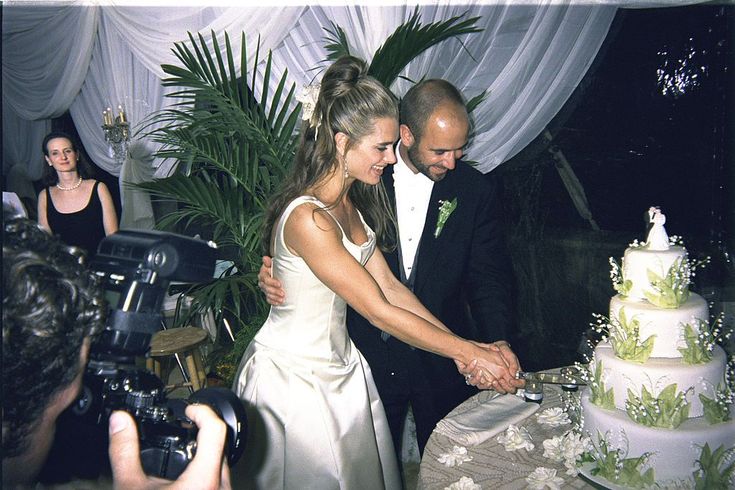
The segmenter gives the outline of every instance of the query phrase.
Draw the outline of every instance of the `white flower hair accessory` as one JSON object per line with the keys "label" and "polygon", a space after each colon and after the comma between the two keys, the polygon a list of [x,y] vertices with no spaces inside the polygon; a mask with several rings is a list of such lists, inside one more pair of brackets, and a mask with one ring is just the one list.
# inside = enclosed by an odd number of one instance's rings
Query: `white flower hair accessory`
{"label": "white flower hair accessory", "polygon": [[309,122],[309,125],[315,127],[315,130],[318,131],[319,121],[314,121],[314,114],[320,91],[321,85],[320,83],[306,85],[302,90],[300,94],[295,97],[298,102],[301,102],[302,106],[302,120]]}

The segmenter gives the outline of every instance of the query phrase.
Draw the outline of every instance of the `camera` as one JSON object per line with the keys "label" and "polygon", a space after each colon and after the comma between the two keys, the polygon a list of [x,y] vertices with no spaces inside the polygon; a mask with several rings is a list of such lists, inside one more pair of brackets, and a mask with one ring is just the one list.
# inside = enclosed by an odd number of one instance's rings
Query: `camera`
{"label": "camera", "polygon": [[81,395],[72,408],[73,413],[86,423],[98,426],[105,425],[112,410],[125,410],[135,418],[140,437],[141,461],[146,474],[175,480],[184,470],[196,453],[196,427],[183,413],[188,403],[207,403],[227,424],[226,456],[231,466],[238,460],[244,449],[246,430],[246,417],[243,404],[231,390],[223,388],[205,388],[194,393],[187,399],[167,399],[163,382],[154,374],[136,367],[136,357],[146,355],[153,334],[163,327],[162,305],[171,281],[190,283],[207,281],[213,277],[216,253],[214,244],[176,234],[154,231],[121,230],[102,240],[90,265],[92,270],[101,280],[110,309],[106,326],[92,344]]}

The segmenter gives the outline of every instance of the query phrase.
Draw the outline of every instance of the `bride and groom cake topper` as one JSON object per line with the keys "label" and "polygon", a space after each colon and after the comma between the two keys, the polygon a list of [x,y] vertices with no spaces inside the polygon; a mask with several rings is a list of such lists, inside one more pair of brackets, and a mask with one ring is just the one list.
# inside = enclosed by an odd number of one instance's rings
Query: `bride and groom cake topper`
{"label": "bride and groom cake topper", "polygon": [[669,250],[669,238],[664,227],[666,221],[666,217],[658,206],[650,206],[647,212],[648,220],[648,233],[646,243],[647,248],[651,250]]}

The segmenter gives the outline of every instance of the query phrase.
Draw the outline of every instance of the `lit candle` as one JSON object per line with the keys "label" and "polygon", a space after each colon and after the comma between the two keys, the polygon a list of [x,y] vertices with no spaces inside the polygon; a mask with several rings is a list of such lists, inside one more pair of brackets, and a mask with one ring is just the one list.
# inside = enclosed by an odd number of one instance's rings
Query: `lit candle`
{"label": "lit candle", "polygon": [[108,126],[112,126],[113,122],[112,115],[112,111],[110,107],[109,106],[105,112],[105,122]]}
{"label": "lit candle", "polygon": [[121,105],[119,105],[118,107],[119,115],[118,115],[120,123],[124,123],[128,122],[126,120],[124,111]]}

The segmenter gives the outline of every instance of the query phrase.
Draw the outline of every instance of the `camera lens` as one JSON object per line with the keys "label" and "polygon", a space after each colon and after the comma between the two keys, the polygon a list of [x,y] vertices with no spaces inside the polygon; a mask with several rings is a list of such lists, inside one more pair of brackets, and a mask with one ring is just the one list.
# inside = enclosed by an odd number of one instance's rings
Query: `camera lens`
{"label": "camera lens", "polygon": [[247,432],[247,426],[246,415],[243,403],[231,390],[219,387],[209,387],[198,391],[191,395],[189,399],[189,403],[204,403],[211,407],[226,423],[228,435],[227,440],[227,455],[229,464],[232,465],[238,461],[244,450]]}

